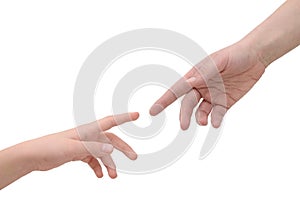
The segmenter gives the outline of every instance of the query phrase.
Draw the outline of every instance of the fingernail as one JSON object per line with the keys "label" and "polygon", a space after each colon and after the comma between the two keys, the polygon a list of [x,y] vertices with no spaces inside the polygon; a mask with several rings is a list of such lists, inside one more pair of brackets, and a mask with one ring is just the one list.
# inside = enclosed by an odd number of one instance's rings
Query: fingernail
{"label": "fingernail", "polygon": [[108,144],[104,143],[102,146],[102,151],[106,153],[112,153],[114,147],[110,144]]}
{"label": "fingernail", "polygon": [[163,110],[163,107],[162,106],[158,104],[154,104],[151,108],[150,110],[150,114],[153,116],[157,115],[159,113]]}

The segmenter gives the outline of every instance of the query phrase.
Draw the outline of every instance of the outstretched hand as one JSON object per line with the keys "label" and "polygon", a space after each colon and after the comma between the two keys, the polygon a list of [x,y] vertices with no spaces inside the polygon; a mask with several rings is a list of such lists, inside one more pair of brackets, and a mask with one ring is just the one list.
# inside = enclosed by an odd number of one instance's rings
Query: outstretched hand
{"label": "outstretched hand", "polygon": [[137,159],[137,155],[129,145],[112,133],[104,132],[111,128],[126,122],[132,121],[138,118],[138,113],[127,113],[118,115],[106,117],[97,121],[74,128],[63,132],[50,135],[34,140],[28,142],[28,147],[36,151],[34,159],[36,160],[35,169],[45,171],[59,166],[67,162],[80,160],[88,164],[93,170],[97,177],[101,178],[103,175],[102,168],[97,158],[101,159],[107,170],[110,177],[113,178],[117,177],[116,167],[110,155],[114,149],[120,150],[122,152],[129,158],[133,160]]}
{"label": "outstretched hand", "polygon": [[159,98],[150,109],[150,114],[154,116],[158,114],[180,97],[184,95],[181,103],[180,116],[181,129],[186,130],[189,126],[194,107],[198,106],[195,114],[196,120],[199,125],[207,125],[208,121],[208,117],[211,113],[211,122],[214,128],[218,128],[219,127],[226,112],[231,107],[250,90],[253,86],[260,78],[265,71],[265,67],[260,60],[256,52],[248,45],[247,45],[240,42],[216,52],[207,57],[189,71]]}
{"label": "outstretched hand", "polygon": [[129,159],[133,160],[137,159],[137,155],[129,145],[115,135],[106,131],[113,127],[123,123],[135,120],[139,117],[139,113],[126,113],[121,115],[110,116],[91,123],[80,126],[76,128],[35,139],[24,142],[0,151],[0,189],[1,189],[25,175],[33,171],[44,171],[52,169],[71,161],[82,161],[88,164],[95,173],[97,177],[101,178],[103,175],[102,168],[98,160],[98,157],[105,166],[110,177],[113,178],[117,177],[116,167],[110,155],[114,149],[116,149],[124,153]]}

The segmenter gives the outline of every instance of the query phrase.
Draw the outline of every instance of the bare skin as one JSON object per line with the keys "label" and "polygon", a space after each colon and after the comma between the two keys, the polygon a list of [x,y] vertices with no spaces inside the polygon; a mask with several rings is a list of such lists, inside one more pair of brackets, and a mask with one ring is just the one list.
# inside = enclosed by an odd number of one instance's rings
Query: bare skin
{"label": "bare skin", "polygon": [[149,113],[154,116],[158,114],[180,97],[184,96],[181,107],[180,118],[181,128],[184,130],[188,128],[190,123],[190,119],[194,108],[198,107],[195,116],[197,122],[201,125],[207,125],[208,121],[208,116],[211,115],[211,122],[215,129],[219,127],[226,112],[248,92],[253,87],[263,74],[267,66],[300,44],[300,0],[288,0],[268,18],[261,24],[240,41],[232,45],[214,53],[203,60],[189,71],[152,105]]}
{"label": "bare skin", "polygon": [[[103,176],[102,168],[98,160],[98,157],[103,162],[111,178],[117,178],[117,173],[114,163],[109,161],[111,159],[110,155],[114,149],[121,150],[129,159],[133,160],[137,159],[137,155],[130,146],[114,134],[106,132],[105,131],[117,125],[127,122],[135,120],[139,117],[138,113],[128,113],[107,117],[91,123],[75,128],[24,142],[0,151],[0,189],[1,189],[25,175],[33,171],[46,171],[60,166],[68,162],[75,161],[81,161],[87,163],[99,179]],[[91,135],[101,135],[99,136],[89,136]]]}
{"label": "bare skin", "polygon": [[[189,125],[193,109],[197,106],[196,117],[198,123],[205,126],[208,122],[208,116],[211,115],[211,122],[214,127],[219,127],[226,112],[230,108],[242,97],[249,91],[262,75],[268,65],[300,44],[300,0],[290,0],[285,3],[272,15],[240,41],[211,55],[192,68],[183,78],[176,83],[159,99],[155,103],[150,110],[150,115],[156,115],[180,97],[184,95],[181,108],[180,117],[180,121],[182,129],[187,129]],[[98,178],[103,176],[102,168],[98,161],[99,157],[106,167],[111,178],[115,178],[117,175],[114,163],[110,156],[111,151],[115,148],[121,151],[128,157],[133,160],[137,158],[136,153],[132,150],[130,146],[113,134],[104,132],[112,127],[128,121],[136,120],[138,116],[137,112],[113,117],[108,117],[90,124],[85,125],[77,128],[21,143],[6,149],[0,151],[0,189],[1,189],[23,176],[33,171],[44,171],[52,169],[71,161],[82,161],[88,164],[93,170]]]}

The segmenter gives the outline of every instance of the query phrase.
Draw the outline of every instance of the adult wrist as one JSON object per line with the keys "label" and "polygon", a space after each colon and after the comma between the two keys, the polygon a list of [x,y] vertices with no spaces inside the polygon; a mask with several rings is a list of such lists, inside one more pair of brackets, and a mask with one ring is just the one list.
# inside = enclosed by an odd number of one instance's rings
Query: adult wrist
{"label": "adult wrist", "polygon": [[248,49],[249,53],[255,56],[258,62],[259,62],[265,66],[266,69],[276,58],[272,52],[268,50],[268,44],[266,43],[273,43],[270,41],[260,41],[256,36],[252,35],[248,35],[238,42],[239,43],[240,43]]}

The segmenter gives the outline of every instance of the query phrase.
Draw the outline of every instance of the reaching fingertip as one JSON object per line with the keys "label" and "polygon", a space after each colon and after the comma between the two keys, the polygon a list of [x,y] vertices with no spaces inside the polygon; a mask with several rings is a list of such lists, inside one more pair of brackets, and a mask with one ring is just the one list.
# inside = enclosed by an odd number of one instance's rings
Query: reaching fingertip
{"label": "reaching fingertip", "polygon": [[137,120],[139,117],[139,112],[134,112],[130,113],[131,115],[131,119],[133,120]]}
{"label": "reaching fingertip", "polygon": [[122,152],[131,160],[136,160],[138,156],[136,152],[132,151],[134,150],[132,149],[128,150]]}
{"label": "reaching fingertip", "polygon": [[163,107],[159,104],[154,104],[150,109],[149,113],[150,113],[151,116],[154,116],[160,113],[163,109]]}
{"label": "reaching fingertip", "polygon": [[131,153],[130,152],[129,157],[131,160],[136,160],[138,156],[136,153]]}

